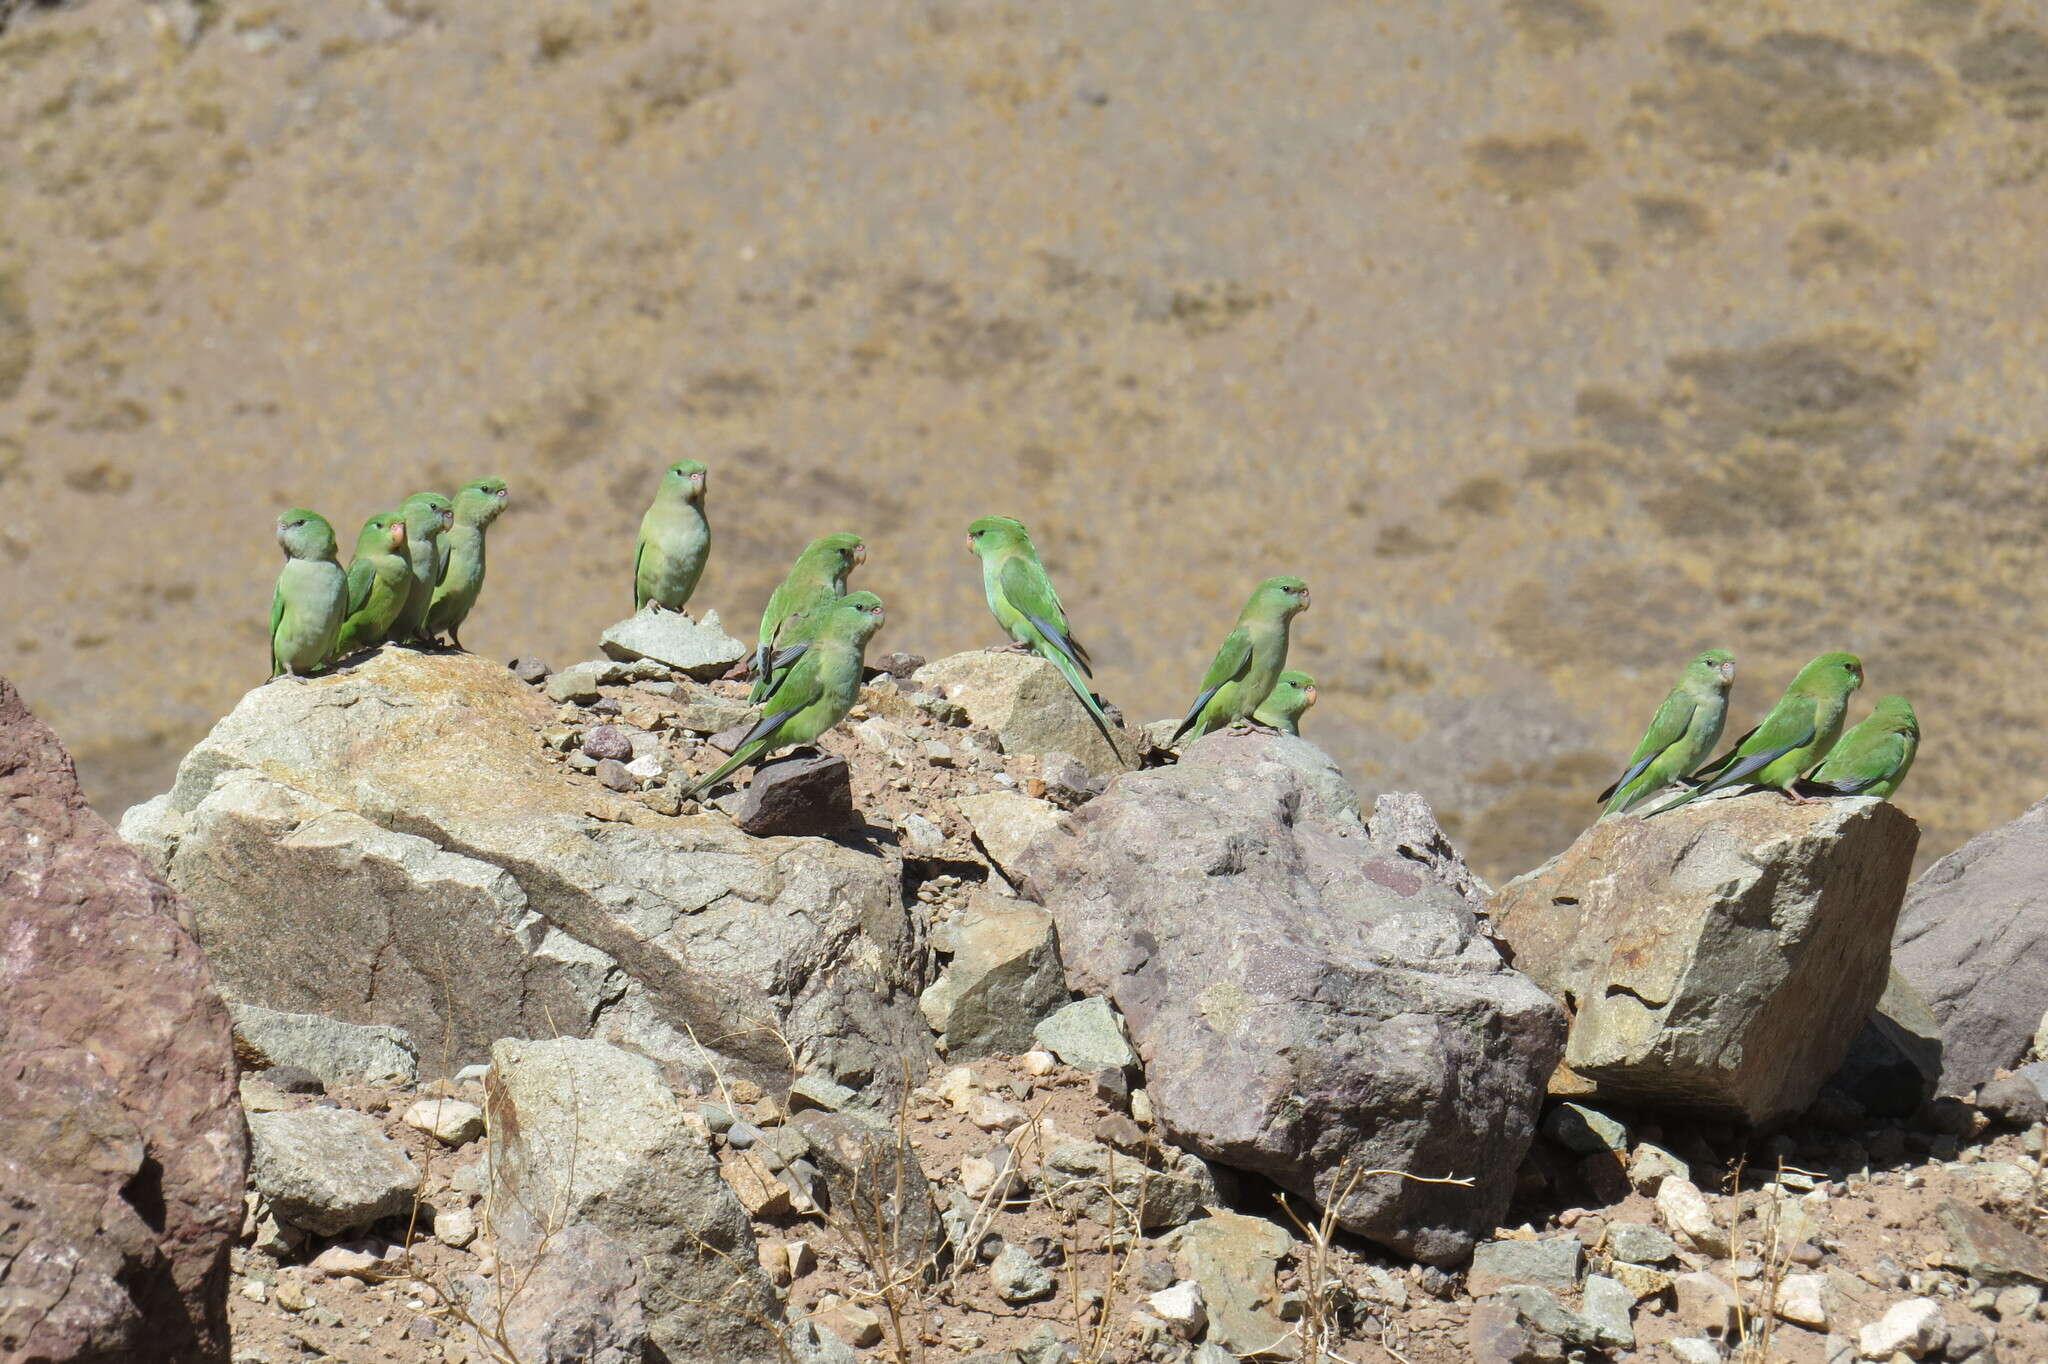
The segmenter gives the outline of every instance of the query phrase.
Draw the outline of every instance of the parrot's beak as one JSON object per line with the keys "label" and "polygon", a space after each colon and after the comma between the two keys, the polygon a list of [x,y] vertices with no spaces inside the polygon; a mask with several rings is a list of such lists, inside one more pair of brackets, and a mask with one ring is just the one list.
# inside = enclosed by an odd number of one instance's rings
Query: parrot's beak
{"label": "parrot's beak", "polygon": [[1318,696],[1318,692],[1316,687],[1312,685],[1305,689],[1304,693],[1306,705],[1310,707],[1314,706]]}
{"label": "parrot's beak", "polygon": [[864,543],[857,543],[853,548],[853,563],[857,566],[864,565],[867,560],[867,550]]}

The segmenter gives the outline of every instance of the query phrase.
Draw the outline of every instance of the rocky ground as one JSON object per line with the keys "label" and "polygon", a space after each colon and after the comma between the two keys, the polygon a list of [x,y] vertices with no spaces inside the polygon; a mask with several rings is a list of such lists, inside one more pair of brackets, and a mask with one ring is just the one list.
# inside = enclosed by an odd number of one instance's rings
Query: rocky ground
{"label": "rocky ground", "polygon": [[[1523,1170],[1511,1216],[1461,1274],[1409,1264],[1330,1228],[1309,1207],[1171,1152],[1148,1123],[1144,1091],[1122,1094],[1040,1049],[929,1073],[885,1141],[909,1150],[944,1211],[946,1250],[892,1264],[846,1206],[820,1206],[813,1142],[798,1112],[745,1083],[684,1098],[751,1221],[761,1265],[793,1319],[814,1322],[818,1335],[791,1332],[794,1359],[1193,1361],[1303,1356],[1307,1340],[1357,1364],[1584,1359],[1657,1361],[2033,1360],[2048,1357],[2041,1125],[1994,1121],[1961,1105],[1932,1106],[1912,1121],[1869,1122],[1839,1104],[1753,1146],[1720,1131],[1622,1124],[1559,1109]],[[419,1185],[390,1216],[340,1238],[285,1236],[253,1214],[236,1255],[231,1315],[237,1361],[507,1361],[494,1325],[520,1290],[493,1253],[483,1077],[413,1086],[341,1085],[325,1095],[307,1073],[287,1067],[275,1086],[258,1070],[242,1086],[251,1114],[342,1107],[374,1118],[356,1147],[322,1152],[338,1168],[385,1143],[404,1151]],[[283,1187],[318,1174],[282,1168],[258,1179]]]}

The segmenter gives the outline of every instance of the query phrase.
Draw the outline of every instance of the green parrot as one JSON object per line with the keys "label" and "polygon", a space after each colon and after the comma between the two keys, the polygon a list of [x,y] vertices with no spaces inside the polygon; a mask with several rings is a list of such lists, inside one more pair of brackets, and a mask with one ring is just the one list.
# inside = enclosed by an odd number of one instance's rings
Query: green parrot
{"label": "green parrot", "polygon": [[1820,761],[1839,737],[1848,697],[1862,682],[1862,661],[1853,653],[1828,651],[1804,666],[1761,724],[1743,736],[1731,751],[1694,775],[1704,779],[1700,785],[1647,813],[1646,818],[1670,811],[1712,792],[1746,782],[1778,790],[1800,804],[1807,800],[1792,789],[1797,780]]}
{"label": "green parrot", "polygon": [[298,675],[319,670],[330,658],[346,612],[348,586],[336,557],[337,545],[331,525],[318,514],[300,507],[286,511],[276,522],[277,541],[287,556],[274,591],[270,624],[271,678],[284,674]]}
{"label": "green parrot", "polygon": [[1225,725],[1246,728],[1285,668],[1291,619],[1309,606],[1310,592],[1301,578],[1280,576],[1263,580],[1252,593],[1202,679],[1200,691],[1171,738],[1175,741],[1192,729],[1197,738]]}
{"label": "green parrot", "polygon": [[704,511],[707,467],[694,459],[682,459],[669,466],[662,476],[654,499],[642,519],[636,544],[634,574],[635,610],[641,609],[651,602],[673,611],[681,611],[697,586],[709,555],[710,531]]}
{"label": "green parrot", "polygon": [[407,529],[407,552],[411,570],[411,580],[404,603],[386,638],[392,643],[411,644],[423,636],[426,617],[445,562],[443,536],[453,521],[452,502],[442,494],[420,491],[406,498],[397,509]]}
{"label": "green parrot", "polygon": [[333,656],[336,661],[383,642],[404,603],[412,581],[405,519],[394,511],[371,517],[360,531],[347,573],[347,614],[339,632]]}
{"label": "green parrot", "polygon": [[1304,712],[1315,704],[1317,693],[1314,679],[1308,674],[1299,670],[1288,670],[1280,674],[1267,698],[1255,711],[1252,717],[1255,723],[1264,725],[1289,735],[1299,736],[1299,721]]}
{"label": "green parrot", "polygon": [[882,603],[874,593],[859,590],[833,603],[805,653],[783,673],[763,705],[761,717],[725,764],[684,790],[685,799],[713,786],[740,767],[778,749],[812,743],[846,717],[858,695],[862,679],[864,647],[885,620]]}
{"label": "green parrot", "polygon": [[748,700],[757,704],[772,691],[778,675],[800,657],[828,613],[829,605],[847,594],[847,579],[854,568],[865,562],[866,550],[860,537],[851,533],[836,533],[814,539],[797,558],[782,583],[774,590],[763,612],[752,669],[756,678]]}
{"label": "green parrot", "polygon": [[968,528],[968,547],[981,559],[986,600],[993,615],[1018,648],[1035,652],[1056,666],[1115,750],[1108,720],[1083,677],[1092,675],[1091,657],[1071,631],[1061,601],[1038,557],[1024,524],[1012,518],[992,515],[975,520]]}
{"label": "green parrot", "polygon": [[1808,781],[1808,787],[1822,794],[1871,796],[1887,798],[1893,795],[1908,773],[1916,755],[1920,735],[1915,712],[1906,697],[1889,694],[1879,700],[1871,714],[1843,735]]}
{"label": "green parrot", "polygon": [[456,649],[460,650],[459,629],[473,607],[484,582],[486,567],[485,540],[487,528],[507,506],[508,488],[503,479],[482,478],[463,485],[453,500],[453,524],[443,538],[443,568],[425,619],[424,634],[431,641],[445,634]]}
{"label": "green parrot", "polygon": [[1646,733],[1630,756],[1625,772],[1595,799],[1606,802],[1605,814],[1623,813],[1704,763],[1721,736],[1725,722],[1728,690],[1735,673],[1734,657],[1728,650],[1710,649],[1693,658],[1656,711]]}

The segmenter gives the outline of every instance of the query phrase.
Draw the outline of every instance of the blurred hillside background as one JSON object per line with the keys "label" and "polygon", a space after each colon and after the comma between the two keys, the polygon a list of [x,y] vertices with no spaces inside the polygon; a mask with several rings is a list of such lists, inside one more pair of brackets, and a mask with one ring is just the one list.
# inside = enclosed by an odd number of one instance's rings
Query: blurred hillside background
{"label": "blurred hillside background", "polygon": [[1024,518],[1098,661],[1100,689],[1139,721],[1178,712],[1252,582],[1288,570],[1313,584],[1294,657],[1322,686],[1306,727],[1367,790],[1419,788],[1489,877],[1522,871],[1569,842],[1684,659],[1714,644],[1739,652],[1731,737],[1821,648],[1861,650],[1874,696],[1910,693],[1928,740],[1903,798],[1936,854],[2025,807],[2044,788],[2048,533],[2048,22],[2035,7],[1952,0],[1026,3],[1022,0],[174,0],[96,0],[16,11],[0,47],[0,664],[71,745],[104,812],[163,789],[179,753],[263,676],[276,511],[300,503],[327,513],[342,537],[411,490],[497,473],[514,489],[467,644],[570,663],[630,604],[630,542],[661,463],[687,453],[709,463],[715,553],[697,598],[748,638],[767,590],[810,535],[859,530],[892,619],[877,647],[935,655],[996,641],[962,530],[983,512]]}

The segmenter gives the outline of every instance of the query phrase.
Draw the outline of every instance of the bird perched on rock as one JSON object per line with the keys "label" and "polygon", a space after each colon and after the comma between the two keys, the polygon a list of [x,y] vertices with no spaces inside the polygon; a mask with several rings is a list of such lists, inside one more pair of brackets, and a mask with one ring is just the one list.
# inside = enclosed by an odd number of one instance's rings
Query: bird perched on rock
{"label": "bird perched on rock", "polygon": [[1253,713],[1253,721],[1289,735],[1298,736],[1300,716],[1315,704],[1317,693],[1314,680],[1309,674],[1299,670],[1288,670],[1280,674],[1267,698]]}
{"label": "bird perched on rock", "polygon": [[1703,764],[1720,738],[1725,722],[1728,689],[1735,674],[1734,656],[1727,650],[1710,649],[1693,658],[1660,705],[1620,777],[1595,799],[1606,802],[1605,814],[1623,813]]}
{"label": "bird perched on rock", "polygon": [[970,523],[967,544],[982,562],[985,596],[993,616],[1018,648],[1034,652],[1055,665],[1107,739],[1111,737],[1108,719],[1083,677],[1092,677],[1092,660],[1073,633],[1057,593],[1038,556],[1024,524],[1012,517],[988,516]]}
{"label": "bird perched on rock", "polygon": [[635,609],[641,609],[651,602],[673,611],[682,611],[698,583],[708,559],[710,532],[705,512],[707,466],[693,459],[682,459],[670,465],[663,474],[653,500],[642,519],[636,544],[634,567]]}
{"label": "bird perched on rock", "polygon": [[319,670],[329,660],[346,613],[347,583],[337,559],[337,544],[331,525],[317,513],[299,507],[285,512],[276,523],[277,540],[287,557],[275,587],[270,620],[271,678],[282,674],[298,675]]}
{"label": "bird perched on rock", "polygon": [[407,531],[404,517],[393,511],[370,517],[359,533],[347,572],[347,614],[336,640],[333,657],[337,660],[383,643],[404,604],[413,578],[407,552]]}
{"label": "bird perched on rock", "polygon": [[1647,818],[1670,811],[1710,793],[1746,782],[1775,789],[1797,803],[1806,801],[1792,786],[1827,754],[1839,736],[1849,695],[1862,683],[1862,661],[1853,653],[1828,651],[1804,666],[1761,724],[1744,735],[1731,751],[1694,775],[1705,779],[1698,787],[1649,812]]}
{"label": "bird perched on rock", "polygon": [[407,530],[407,552],[411,573],[406,599],[387,636],[392,643],[411,644],[422,639],[427,614],[444,565],[442,539],[453,520],[452,504],[446,496],[432,492],[418,492],[405,499],[398,508]]}
{"label": "bird perched on rock", "polygon": [[1813,792],[1831,795],[1861,795],[1887,798],[1893,795],[1908,773],[1916,755],[1920,735],[1915,711],[1906,697],[1894,694],[1880,698],[1871,715],[1843,734],[1805,784]]}
{"label": "bird perched on rock", "polygon": [[456,649],[461,649],[459,630],[478,597],[485,578],[486,563],[485,546],[486,530],[507,505],[508,489],[503,479],[485,478],[466,483],[454,496],[452,524],[443,537],[442,570],[425,619],[424,634],[431,641],[445,634]]}
{"label": "bird perched on rock", "polygon": [[1191,729],[1197,738],[1223,726],[1239,729],[1252,727],[1254,714],[1272,690],[1285,665],[1291,620],[1309,605],[1309,589],[1300,578],[1279,575],[1262,581],[1254,590],[1202,679],[1199,693],[1173,735],[1174,742]]}
{"label": "bird perched on rock", "polygon": [[761,717],[726,762],[683,792],[686,799],[717,784],[736,769],[781,748],[810,744],[845,718],[858,695],[862,677],[864,648],[885,619],[882,603],[873,592],[861,591],[848,594],[831,605],[806,651],[781,676],[763,704]]}
{"label": "bird perched on rock", "polygon": [[851,533],[834,533],[814,539],[798,556],[782,583],[772,592],[762,616],[752,670],[756,677],[748,700],[759,703],[773,688],[779,675],[799,657],[824,620],[831,603],[846,595],[848,578],[855,567],[865,562],[866,550],[860,537]]}

